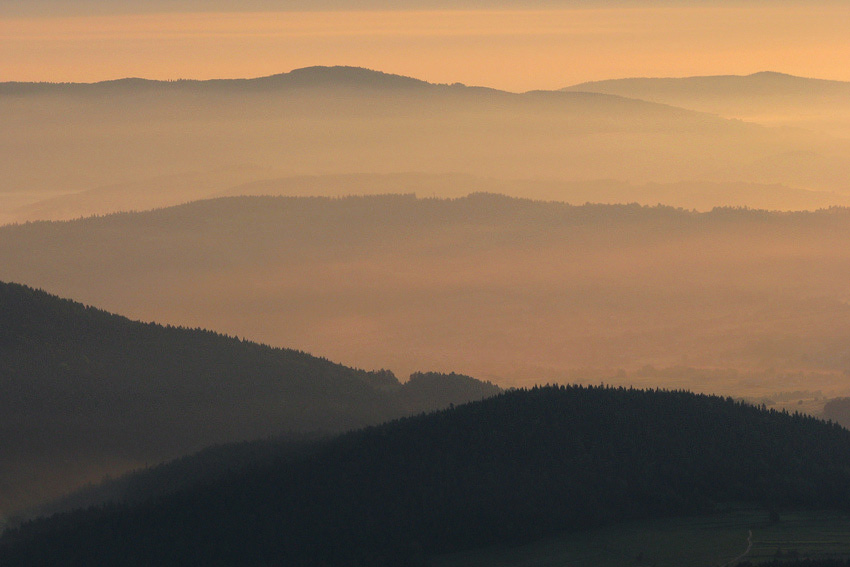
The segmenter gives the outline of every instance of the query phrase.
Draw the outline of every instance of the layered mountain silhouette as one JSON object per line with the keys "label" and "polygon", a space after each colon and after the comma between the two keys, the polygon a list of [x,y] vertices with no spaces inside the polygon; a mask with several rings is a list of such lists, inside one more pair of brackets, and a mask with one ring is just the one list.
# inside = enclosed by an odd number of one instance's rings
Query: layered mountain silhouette
{"label": "layered mountain silhouette", "polygon": [[[220,172],[244,171],[243,177],[221,174],[232,186],[279,177],[373,173],[466,174],[503,180],[541,178],[573,182],[608,178],[632,184],[698,182],[777,184],[803,189],[844,192],[850,144],[819,133],[766,127],[661,104],[600,93],[576,92],[532,92],[519,94],[478,87],[432,84],[406,77],[349,67],[311,67],[265,78],[169,82],[128,79],[90,84],[0,83],[0,167],[6,172],[3,191],[26,205],[57,195],[118,186],[143,195],[114,206],[137,208],[175,204],[174,197],[182,192],[183,201],[199,198],[198,178]],[[101,206],[80,214],[114,212]],[[784,164],[781,170],[760,165],[773,162]],[[788,159],[800,155],[814,155],[814,159]]]}
{"label": "layered mountain silhouette", "polygon": [[[666,375],[663,385],[760,397],[778,391],[822,389],[826,396],[843,395],[850,325],[846,278],[850,265],[850,218],[846,209],[785,213],[729,208],[700,213],[666,207],[630,205],[571,205],[476,193],[456,200],[397,195],[340,198],[242,197],[214,199],[145,213],[120,214],[67,222],[42,222],[0,228],[0,279],[20,282],[137,318],[226,331],[274,345],[285,345],[365,368],[389,367],[403,376],[422,369],[459,372],[507,385],[528,385],[541,381],[581,381],[612,378],[619,369],[685,367],[741,370],[712,382],[691,383],[687,373]],[[773,378],[751,382],[744,374],[770,370]]]}
{"label": "layered mountain silhouette", "polygon": [[731,503],[749,503],[776,514],[788,508],[850,510],[850,431],[801,415],[762,410],[724,398],[680,392],[628,390],[599,387],[548,387],[517,391],[429,415],[405,419],[319,443],[302,453],[287,451],[257,466],[135,505],[107,506],[27,524],[6,534],[0,542],[0,559],[10,567],[53,564],[72,566],[157,565],[423,565],[435,554],[493,544],[519,543],[553,535],[635,519],[711,513]]}
{"label": "layered mountain silhouette", "polygon": [[[850,205],[850,196],[832,191],[816,191],[773,184],[697,182],[634,184],[613,180],[573,181],[530,179],[504,179],[458,174],[427,174],[417,173],[275,176],[274,171],[258,168],[233,168],[141,179],[137,181],[106,186],[70,194],[53,195],[42,199],[32,195],[23,206],[14,204],[17,195],[8,196],[5,220],[18,223],[41,220],[70,220],[122,211],[141,211],[176,205],[195,200],[225,196],[322,196],[373,195],[403,192],[425,197],[456,198],[475,192],[497,193],[517,197],[559,201],[577,205],[588,203],[638,203],[644,205],[663,204],[708,212],[720,203],[730,206],[775,210],[807,210]],[[781,167],[781,164],[765,164],[765,167]],[[0,208],[4,204],[0,193]]]}
{"label": "layered mountain silhouette", "polygon": [[777,72],[759,72],[748,75],[727,75],[674,78],[636,78],[614,79],[582,83],[563,89],[570,91],[593,92],[602,92],[645,99],[665,97],[679,97],[678,102],[700,98],[719,101],[729,98],[744,96],[770,98],[787,98],[791,96],[809,97],[838,96],[850,96],[850,82],[838,81],[799,77]]}
{"label": "layered mountain silhouette", "polygon": [[269,347],[206,331],[137,322],[17,284],[1,283],[0,288],[0,430],[0,508],[7,514],[84,484],[149,463],[156,463],[217,443],[264,437],[285,432],[340,431],[498,393],[497,387],[458,375],[419,374],[403,385],[389,371],[358,371],[302,352]]}
{"label": "layered mountain silhouette", "polygon": [[135,93],[156,91],[221,93],[267,91],[308,88],[343,88],[381,90],[433,88],[438,86],[417,79],[356,67],[341,66],[325,67],[318,66],[297,69],[290,72],[249,79],[229,79],[160,81],[140,78],[128,78],[91,83],[38,83],[12,82],[0,83],[0,96],[17,96],[36,94],[115,95],[121,93]]}
{"label": "layered mountain silhouette", "polygon": [[718,114],[728,118],[737,118],[770,125],[795,126],[821,131],[846,138],[850,136],[850,82],[806,78],[773,72],[762,72],[744,76],[711,76],[676,78],[637,78],[606,80],[578,84],[563,90],[573,92],[592,92],[612,94],[656,102]]}

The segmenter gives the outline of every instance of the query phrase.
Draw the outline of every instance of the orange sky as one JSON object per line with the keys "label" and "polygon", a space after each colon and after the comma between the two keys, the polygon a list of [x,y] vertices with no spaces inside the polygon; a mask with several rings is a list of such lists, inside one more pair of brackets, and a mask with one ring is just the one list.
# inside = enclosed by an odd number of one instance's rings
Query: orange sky
{"label": "orange sky", "polygon": [[422,78],[434,82],[478,84],[516,91],[557,88],[588,80],[634,76],[673,76],[750,73],[767,69],[805,76],[850,80],[850,39],[846,29],[850,18],[850,2],[799,5],[750,3],[746,4],[621,7],[538,10],[398,11],[152,14],[45,17],[0,17],[0,81],[93,81],[132,76],[161,79],[250,77],[272,74],[310,65],[355,65]]}

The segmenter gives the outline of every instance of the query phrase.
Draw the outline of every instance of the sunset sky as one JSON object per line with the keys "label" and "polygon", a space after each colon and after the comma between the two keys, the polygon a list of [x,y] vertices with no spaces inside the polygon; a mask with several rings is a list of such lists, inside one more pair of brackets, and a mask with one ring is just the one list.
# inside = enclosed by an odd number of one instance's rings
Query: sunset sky
{"label": "sunset sky", "polygon": [[433,82],[484,85],[514,91],[554,89],[589,80],[635,76],[680,76],[751,73],[766,70],[820,78],[850,80],[850,43],[846,30],[850,17],[849,2],[646,2],[642,1],[466,2],[412,2],[390,4],[378,1],[275,2],[260,0],[244,3],[229,2],[163,1],[158,2],[41,0],[4,0],[0,7],[0,81],[61,81],[88,82],[134,76],[156,79],[253,77],[273,74],[311,65],[354,65],[421,78]]}

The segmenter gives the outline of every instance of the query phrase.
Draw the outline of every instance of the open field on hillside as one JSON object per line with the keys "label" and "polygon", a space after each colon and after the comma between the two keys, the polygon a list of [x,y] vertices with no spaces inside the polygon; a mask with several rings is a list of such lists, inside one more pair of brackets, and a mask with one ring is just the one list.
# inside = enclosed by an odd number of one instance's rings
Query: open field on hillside
{"label": "open field on hillside", "polygon": [[715,515],[628,523],[592,531],[575,533],[558,538],[516,547],[495,547],[433,558],[434,567],[575,567],[592,565],[596,567],[621,567],[625,565],[667,567],[725,566],[741,556],[748,549],[748,535],[752,529],[752,546],[743,559],[756,563],[777,558],[850,558],[850,516],[832,512],[792,512],[781,514],[779,522],[771,523],[765,510],[741,508]]}

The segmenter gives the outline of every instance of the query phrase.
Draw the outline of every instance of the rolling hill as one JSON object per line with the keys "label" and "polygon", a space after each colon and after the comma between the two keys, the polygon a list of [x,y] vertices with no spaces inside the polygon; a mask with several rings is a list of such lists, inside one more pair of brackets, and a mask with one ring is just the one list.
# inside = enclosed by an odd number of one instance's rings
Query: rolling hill
{"label": "rolling hill", "polygon": [[548,387],[508,392],[491,399],[359,431],[316,445],[310,454],[285,458],[136,505],[107,506],[36,521],[6,533],[0,543],[0,559],[9,567],[32,565],[101,566],[130,565],[423,565],[436,554],[495,544],[514,544],[631,520],[712,513],[734,502],[758,506],[777,515],[791,509],[850,510],[850,431],[804,416],[764,410],[723,398],[678,392],[585,387]]}
{"label": "rolling hill", "polygon": [[5,217],[0,212],[0,225],[5,221],[19,223],[42,220],[69,220],[121,211],[142,211],[181,204],[189,201],[226,196],[280,196],[301,197],[318,196],[333,197],[389,194],[401,191],[423,197],[455,198],[478,192],[497,193],[515,197],[559,201],[576,205],[588,203],[638,203],[644,205],[662,204],[707,212],[722,203],[727,206],[774,210],[807,210],[850,205],[850,195],[828,191],[816,191],[773,184],[698,182],[632,184],[616,180],[573,181],[534,179],[504,179],[456,174],[426,174],[418,173],[275,176],[273,171],[256,168],[237,168],[152,178],[95,188],[75,193],[44,196],[0,195],[0,210],[5,209]]}
{"label": "rolling hill", "polygon": [[356,370],[294,350],[273,348],[207,331],[137,322],[16,284],[0,283],[0,445],[0,508],[6,515],[101,478],[190,453],[210,444],[264,437],[290,432],[341,431],[497,393],[497,387],[458,375],[418,374],[402,385],[391,372]]}
{"label": "rolling hill", "polygon": [[[822,390],[827,397],[848,395],[845,376],[850,325],[847,282],[850,218],[846,209],[788,213],[723,208],[702,213],[665,207],[630,205],[570,205],[476,194],[456,199],[417,198],[411,195],[334,198],[243,197],[214,199],[145,213],[121,214],[80,220],[0,227],[0,279],[21,282],[136,318],[205,328],[318,353],[360,368],[390,368],[402,376],[423,369],[460,372],[510,386],[550,381],[655,385],[755,397],[796,390]],[[708,372],[687,373],[686,367],[703,368]]]}
{"label": "rolling hill", "polygon": [[355,67],[336,66],[332,67],[308,67],[270,76],[248,79],[223,79],[162,81],[139,78],[128,78],[91,83],[57,83],[41,82],[37,83],[13,82],[0,83],[0,96],[21,96],[33,94],[70,94],[84,96],[113,96],[118,93],[137,94],[141,92],[191,92],[214,93],[250,92],[289,89],[319,89],[327,87],[344,89],[367,90],[418,89],[434,86],[418,79]]}
{"label": "rolling hill", "polygon": [[611,94],[672,105],[773,126],[790,126],[810,129],[845,138],[850,137],[850,83],[846,82],[799,77],[775,72],[762,72],[744,76],[712,76],[677,78],[633,78],[598,81],[579,84],[563,89],[570,92],[593,92]]}

